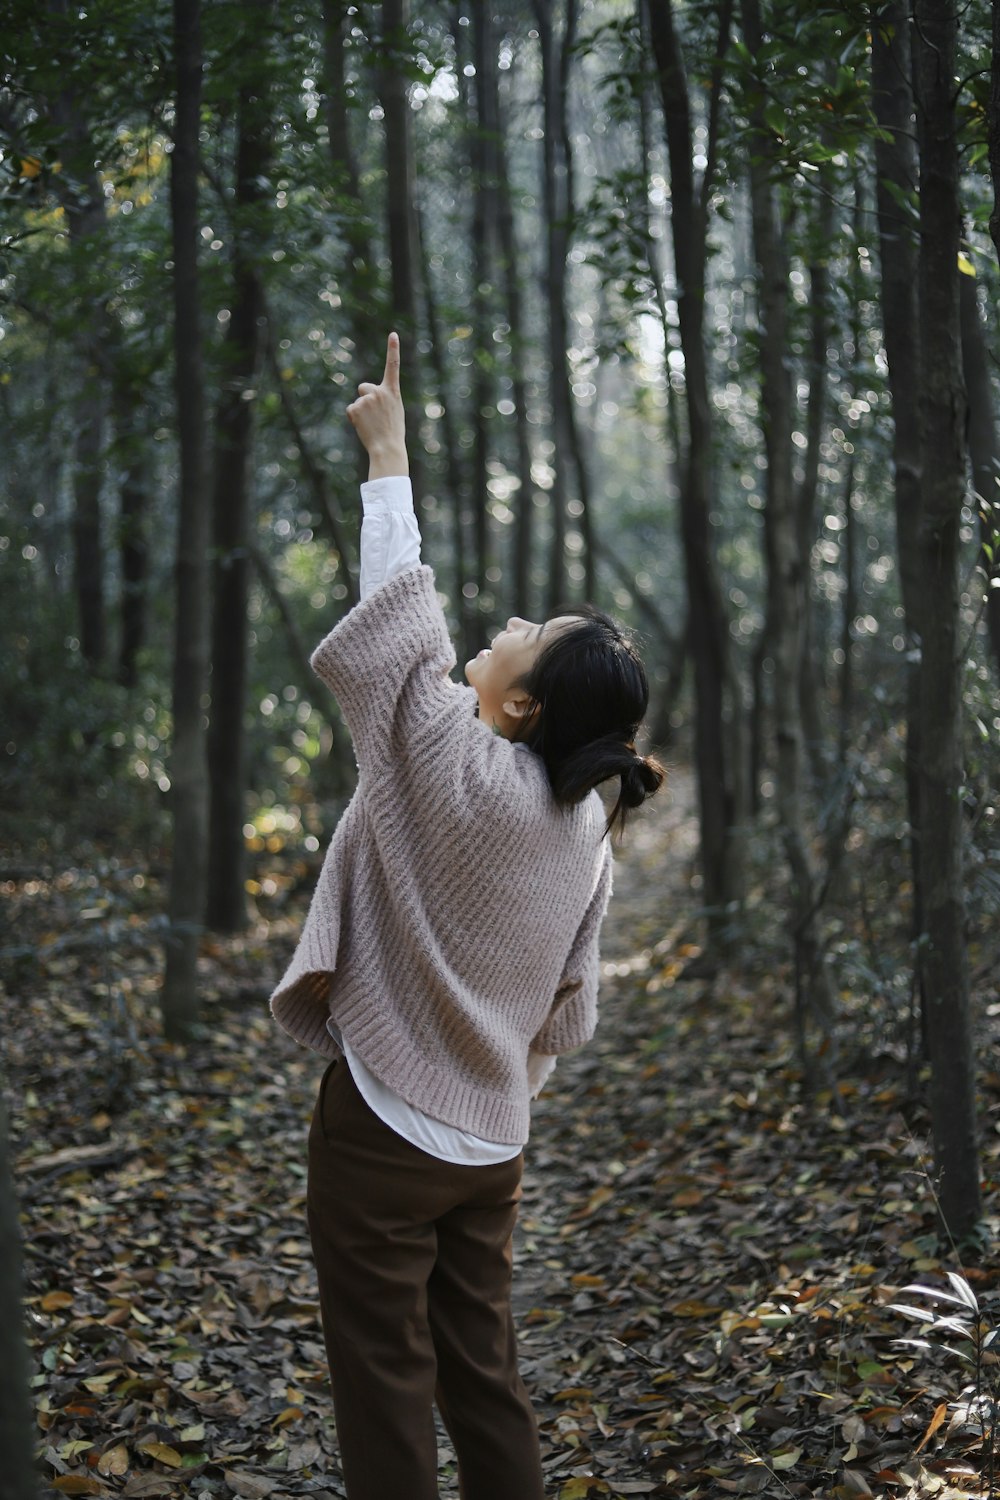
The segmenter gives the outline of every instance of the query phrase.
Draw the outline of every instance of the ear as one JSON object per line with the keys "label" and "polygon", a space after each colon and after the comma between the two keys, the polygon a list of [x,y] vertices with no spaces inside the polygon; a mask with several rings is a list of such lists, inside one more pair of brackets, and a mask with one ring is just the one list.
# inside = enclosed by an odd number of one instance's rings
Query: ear
{"label": "ear", "polygon": [[503,711],[509,718],[517,722],[523,721],[529,714],[531,704],[528,696],[522,693],[516,693],[504,701],[502,705]]}

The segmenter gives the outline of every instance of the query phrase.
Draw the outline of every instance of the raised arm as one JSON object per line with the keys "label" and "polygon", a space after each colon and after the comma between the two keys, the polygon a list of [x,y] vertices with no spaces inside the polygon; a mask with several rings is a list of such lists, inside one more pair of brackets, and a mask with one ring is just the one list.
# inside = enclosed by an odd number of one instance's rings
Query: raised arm
{"label": "raised arm", "polygon": [[400,350],[398,334],[394,332],[388,335],[386,362],[381,383],[363,382],[358,386],[358,398],[347,407],[347,414],[369,456],[369,480],[409,475],[409,468],[405,434],[405,416],[400,390]]}

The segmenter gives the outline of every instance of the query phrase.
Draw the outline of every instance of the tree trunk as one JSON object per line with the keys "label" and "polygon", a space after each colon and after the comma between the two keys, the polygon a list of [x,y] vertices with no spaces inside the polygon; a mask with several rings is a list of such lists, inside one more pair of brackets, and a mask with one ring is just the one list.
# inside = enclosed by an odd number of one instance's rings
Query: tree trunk
{"label": "tree trunk", "polygon": [[[687,77],[671,4],[649,4],[648,15],[664,115],[671,181],[671,229],[687,402],[687,443],[680,488],[681,528],[689,602],[688,647],[695,674],[695,741],[699,788],[700,858],[710,951],[725,951],[732,937],[734,914],[742,899],[741,867],[734,844],[734,772],[729,760],[732,739],[726,725],[725,703],[728,668],[728,630],[719,582],[710,520],[712,432],[704,326],[704,298],[708,245],[707,192],[696,188],[693,164],[695,146]],[[720,9],[720,57],[728,44],[730,5]],[[660,294],[666,338],[666,302]]]}
{"label": "tree trunk", "polygon": [[[567,320],[564,349],[559,374],[563,388],[562,401],[565,408],[568,442],[567,458],[572,464],[576,480],[576,504],[573,512],[578,522],[578,529],[570,539],[579,544],[570,549],[581,556],[571,567],[573,573],[580,574],[584,598],[592,600],[596,586],[596,555],[589,473],[584,445],[581,439],[568,356],[570,343]],[[578,19],[578,0],[566,0],[566,19],[559,59],[558,115],[559,147],[565,174],[565,201],[567,220],[567,255],[575,228],[574,156],[570,128],[570,75],[576,47]],[[564,278],[563,297],[567,296]]]}
{"label": "tree trunk", "polygon": [[17,1202],[11,1167],[9,1134],[5,1101],[0,1093],[0,1452],[3,1456],[3,1500],[34,1500],[37,1493],[33,1448],[34,1421],[29,1396],[29,1363],[25,1340],[22,1304],[22,1244]]}
{"label": "tree trunk", "polygon": [[[73,573],[82,656],[92,668],[102,667],[106,653],[105,586],[101,507],[102,469],[104,463],[106,404],[103,379],[106,365],[106,316],[99,257],[108,233],[103,188],[94,167],[90,127],[75,87],[69,84],[50,102],[53,120],[60,132],[66,185],[61,195],[79,285],[79,350],[81,370],[74,415],[75,429],[73,479]],[[49,0],[48,8],[63,37],[70,23],[68,0]]]}
{"label": "tree trunk", "polygon": [[858,576],[856,526],[853,503],[855,483],[855,454],[848,455],[847,471],[844,483],[844,526],[841,543],[841,555],[844,587],[843,591],[840,642],[843,659],[840,672],[838,758],[841,775],[846,777],[847,757],[852,738],[855,691],[853,652],[853,625],[858,607]]}
{"label": "tree trunk", "polygon": [[1000,586],[993,586],[993,580],[1000,579],[1000,462],[989,358],[979,306],[975,278],[962,274],[959,282],[963,373],[968,403],[968,422],[967,431],[973,488],[980,521],[981,552],[980,563],[986,577],[985,606],[986,622],[996,668],[1000,671]]}
{"label": "tree trunk", "polygon": [[906,786],[913,911],[914,939],[923,931],[922,884],[919,866],[920,836],[919,777],[920,750],[919,679],[919,647],[922,631],[920,569],[918,547],[921,501],[919,392],[921,358],[917,296],[917,244],[915,211],[906,206],[915,199],[918,173],[915,144],[909,18],[905,0],[889,0],[872,20],[873,104],[882,137],[875,142],[882,317],[893,417],[894,505],[901,594],[904,616],[906,697]]}
{"label": "tree trunk", "polygon": [[969,1232],[981,1214],[973,1052],[970,1019],[963,872],[962,666],[960,632],[960,526],[966,485],[965,408],[960,359],[959,271],[960,215],[955,95],[956,23],[953,7],[930,0],[916,0],[914,39],[920,174],[919,314],[922,339],[920,419],[921,423],[922,510],[918,541],[921,587],[931,606],[924,610],[920,670],[920,757],[921,869],[925,922],[919,952],[925,990],[931,1065],[931,1111],[941,1216],[955,1240]]}
{"label": "tree trunk", "polygon": [[117,457],[122,470],[119,498],[119,546],[122,581],[121,594],[121,629],[118,676],[122,684],[130,688],[137,682],[137,657],[145,643],[148,611],[148,517],[151,491],[150,472],[151,455],[144,439],[144,407],[142,390],[130,368],[116,364],[111,381]]}
{"label": "tree trunk", "polygon": [[413,207],[415,200],[415,178],[407,79],[400,62],[408,47],[409,0],[383,0],[383,61],[380,89],[385,121],[387,184],[387,218],[391,273],[392,309],[402,329],[412,337],[415,330],[416,307],[415,254],[413,226]]}
{"label": "tree trunk", "polygon": [[553,612],[566,598],[568,486],[566,480],[573,443],[571,392],[567,365],[569,340],[566,301],[566,263],[569,246],[572,205],[569,195],[569,165],[565,156],[565,78],[548,0],[536,0],[535,16],[540,38],[544,121],[542,195],[545,219],[546,274],[544,291],[548,309],[547,332],[550,401],[554,447],[552,487],[549,492],[551,530],[546,608]]}
{"label": "tree trunk", "polygon": [[176,60],[176,114],[170,188],[174,268],[175,370],[180,460],[176,577],[173,694],[173,744],[170,765],[172,786],[173,842],[166,945],[166,968],[161,1001],[166,1037],[179,1040],[191,1038],[198,1015],[196,964],[205,902],[208,802],[204,700],[207,687],[210,578],[207,559],[210,527],[198,271],[199,220],[198,207],[199,140],[202,65],[200,0],[174,0],[174,40]]}
{"label": "tree trunk", "polygon": [[105,594],[101,506],[102,473],[105,443],[105,406],[103,386],[94,363],[88,362],[75,413],[77,428],[75,444],[74,487],[75,504],[73,526],[74,552],[74,581],[77,599],[81,652],[92,668],[102,667],[106,653]]}
{"label": "tree trunk", "polygon": [[264,298],[251,247],[258,224],[253,211],[260,202],[269,161],[268,89],[263,79],[246,81],[240,94],[235,191],[236,226],[231,315],[224,345],[223,385],[215,420],[213,521],[214,533],[211,713],[207,747],[210,788],[208,875],[206,923],[216,931],[235,932],[246,926],[245,846],[247,637],[251,476],[256,407],[256,388],[263,346]]}
{"label": "tree trunk", "polygon": [[827,259],[833,231],[834,186],[828,170],[821,170],[817,180],[816,221],[810,226],[811,246],[808,270],[810,287],[809,312],[808,396],[806,422],[807,443],[803,459],[803,476],[796,499],[799,529],[799,546],[806,577],[804,604],[802,654],[799,688],[805,748],[815,782],[821,784],[827,771],[821,705],[825,666],[816,649],[816,602],[811,585],[811,556],[816,537],[816,506],[821,446],[826,417],[828,377],[827,340],[830,318],[830,279]]}
{"label": "tree trunk", "polygon": [[263,298],[263,312],[267,361],[278,395],[283,417],[296,446],[303,472],[311,492],[319,524],[326,530],[335,551],[339,581],[344,585],[349,608],[359,601],[358,585],[351,567],[352,550],[345,525],[330,490],[327,470],[312,449],[282,373],[266,298]]}
{"label": "tree trunk", "polygon": [[454,416],[453,394],[449,369],[445,357],[445,339],[440,325],[432,271],[427,254],[421,218],[418,211],[417,223],[424,311],[430,348],[429,357],[442,414],[440,420],[445,458],[445,468],[451,504],[452,540],[454,571],[454,604],[459,620],[460,643],[463,661],[474,655],[478,647],[473,611],[463,586],[467,579],[464,509],[465,483],[459,455],[460,450]]}
{"label": "tree trunk", "polygon": [[994,196],[994,202],[990,220],[990,232],[1000,261],[1000,0],[993,0],[992,15],[992,52],[991,85],[988,109],[988,130],[989,158]]}
{"label": "tree trunk", "polygon": [[[383,29],[380,92],[384,115],[386,175],[386,210],[391,271],[391,323],[405,339],[404,362],[412,400],[415,404],[420,383],[420,357],[417,337],[418,265],[415,224],[416,184],[408,80],[401,60],[409,55],[410,0],[382,0]],[[418,511],[425,491],[422,452],[417,444],[411,442],[409,452],[411,481]],[[384,340],[377,359],[371,368],[373,373],[358,378],[378,378],[384,361]]]}
{"label": "tree trunk", "polygon": [[477,609],[482,624],[488,587],[487,574],[490,566],[489,475],[491,411],[495,401],[494,349],[494,289],[492,279],[498,240],[496,181],[496,141],[495,44],[491,8],[480,4],[472,8],[473,59],[475,70],[475,113],[467,108],[467,126],[473,194],[472,256],[472,318],[475,349],[471,375],[473,446],[472,500],[476,566],[475,578]]}
{"label": "tree trunk", "polygon": [[502,97],[497,86],[498,70],[494,65],[490,72],[491,85],[496,92],[497,144],[497,196],[500,263],[507,317],[510,331],[512,396],[516,429],[516,473],[518,484],[515,512],[513,555],[513,600],[515,613],[522,617],[530,617],[532,613],[530,573],[534,491],[531,469],[531,448],[525,368],[527,340],[520,280],[520,259],[515,228],[506,143],[506,127]]}
{"label": "tree trunk", "polygon": [[[789,286],[787,252],[778,212],[773,139],[763,120],[763,103],[752,104],[748,148],[754,249],[757,261],[763,421],[767,471],[766,539],[769,652],[773,665],[772,680],[776,751],[776,813],[791,877],[790,895],[800,1036],[804,1036],[807,1011],[828,1031],[833,1004],[818,931],[819,882],[810,849],[803,780],[803,735],[799,689],[807,592],[792,474],[793,399],[787,356]],[[756,57],[763,42],[758,0],[742,0],[743,33],[748,50]]]}
{"label": "tree trunk", "polygon": [[[338,228],[345,247],[345,266],[339,289],[354,356],[357,382],[365,378],[361,372],[378,370],[382,350],[380,336],[387,318],[378,254],[374,248],[371,216],[362,198],[359,174],[351,139],[347,70],[348,38],[356,9],[346,0],[323,0],[323,69],[324,115],[327,125],[330,158],[338,197]],[[361,445],[356,443],[354,460],[358,484],[367,479],[368,457]]]}
{"label": "tree trunk", "polygon": [[[339,225],[346,249],[347,265],[341,293],[358,368],[377,370],[384,351],[379,335],[385,316],[378,257],[374,250],[371,217],[362,198],[359,175],[351,139],[346,62],[347,36],[351,21],[349,0],[323,0],[324,78],[324,112],[328,130],[329,150],[341,206]],[[367,471],[367,456],[361,451],[358,463]]]}

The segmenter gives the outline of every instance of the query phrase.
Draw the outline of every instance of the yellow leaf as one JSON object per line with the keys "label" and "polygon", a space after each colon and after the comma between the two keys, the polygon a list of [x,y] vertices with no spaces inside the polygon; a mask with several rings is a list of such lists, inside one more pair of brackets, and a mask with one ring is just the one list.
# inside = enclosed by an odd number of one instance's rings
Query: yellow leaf
{"label": "yellow leaf", "polygon": [[299,1406],[288,1406],[272,1421],[272,1426],[281,1426],[300,1419],[303,1415],[303,1409]]}
{"label": "yellow leaf", "polygon": [[694,1207],[703,1202],[704,1194],[699,1188],[688,1188],[675,1193],[671,1201],[673,1206],[681,1208]]}
{"label": "yellow leaf", "polygon": [[596,1188],[591,1194],[584,1208],[579,1212],[584,1216],[595,1212],[610,1201],[614,1196],[614,1189],[607,1185]]}
{"label": "yellow leaf", "polygon": [[145,1455],[170,1467],[177,1468],[182,1466],[183,1461],[179,1452],[169,1445],[159,1442],[153,1442],[146,1444],[141,1444],[140,1451]]}
{"label": "yellow leaf", "polygon": [[91,1451],[95,1444],[89,1440],[71,1440],[59,1448],[59,1456],[64,1460],[69,1461],[77,1457],[82,1453]]}
{"label": "yellow leaf", "polygon": [[33,179],[38,177],[41,171],[41,163],[39,159],[34,157],[22,157],[19,163],[19,177],[22,179]]}
{"label": "yellow leaf", "polygon": [[669,1307],[669,1311],[676,1316],[690,1318],[697,1318],[711,1315],[720,1311],[718,1305],[710,1305],[698,1299],[685,1299]]}
{"label": "yellow leaf", "polygon": [[606,1495],[611,1493],[605,1481],[589,1476],[581,1476],[577,1475],[559,1490],[559,1500],[590,1500],[590,1496]]}
{"label": "yellow leaf", "polygon": [[73,1305],[73,1296],[70,1292],[56,1290],[45,1294],[41,1300],[41,1307],[43,1311],[48,1312],[65,1309]]}
{"label": "yellow leaf", "polygon": [[961,272],[966,275],[975,278],[976,272],[974,265],[964,253],[959,252],[958,257],[958,267]]}
{"label": "yellow leaf", "polygon": [[914,1451],[919,1452],[941,1427],[947,1415],[948,1408],[946,1403],[941,1403],[936,1407],[924,1436]]}
{"label": "yellow leaf", "polygon": [[96,1395],[103,1395],[107,1394],[110,1384],[120,1377],[121,1371],[85,1378],[83,1384],[87,1390]]}
{"label": "yellow leaf", "polygon": [[802,1448],[795,1448],[786,1452],[771,1456],[768,1461],[772,1469],[779,1471],[790,1469],[800,1460]]}

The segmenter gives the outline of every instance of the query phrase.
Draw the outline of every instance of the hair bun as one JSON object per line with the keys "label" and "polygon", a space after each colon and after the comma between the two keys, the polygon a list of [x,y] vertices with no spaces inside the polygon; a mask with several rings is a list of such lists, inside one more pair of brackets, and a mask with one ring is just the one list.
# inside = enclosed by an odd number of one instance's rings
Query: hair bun
{"label": "hair bun", "polygon": [[634,745],[630,745],[631,759],[621,773],[622,801],[630,808],[636,808],[649,796],[656,792],[664,778],[665,770],[656,760],[643,756],[635,749]]}

